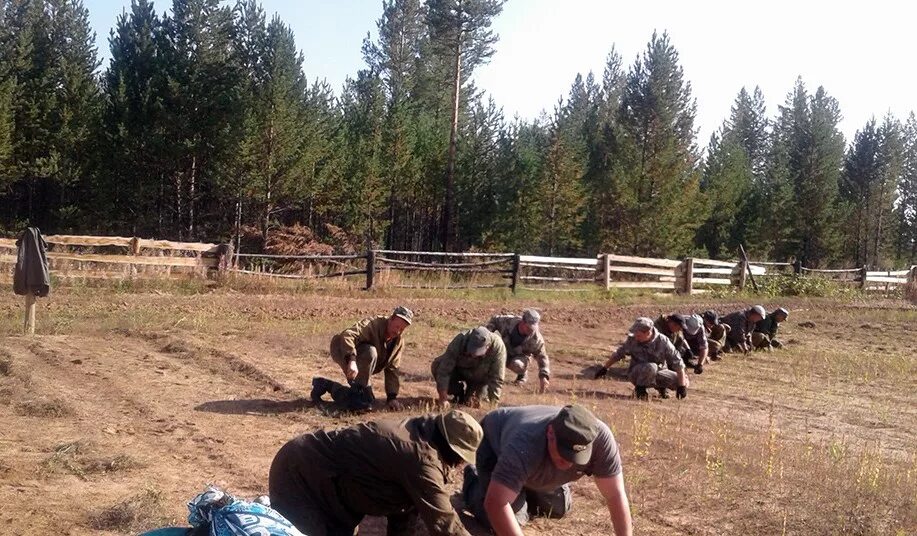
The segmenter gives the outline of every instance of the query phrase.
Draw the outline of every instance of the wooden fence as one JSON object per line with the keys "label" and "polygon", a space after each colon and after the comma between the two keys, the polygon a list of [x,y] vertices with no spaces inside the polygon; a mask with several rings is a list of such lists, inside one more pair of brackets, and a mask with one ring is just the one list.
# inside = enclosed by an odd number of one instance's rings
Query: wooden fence
{"label": "wooden fence", "polygon": [[[232,247],[224,244],[193,243],[143,239],[135,237],[112,237],[49,235],[44,238],[48,246],[47,255],[51,272],[57,277],[68,278],[103,279],[161,278],[172,276],[186,277],[190,275],[206,276],[210,273],[225,271],[232,256]],[[11,273],[17,258],[16,240],[0,238],[0,270]]]}
{"label": "wooden fence", "polygon": [[[887,291],[917,280],[917,265],[905,270],[885,272],[871,271],[864,268],[827,270],[806,268],[796,263],[725,261],[698,258],[672,259],[603,254],[596,257],[560,257],[521,255],[514,253],[456,253],[378,250],[346,255],[278,255],[234,252],[228,244],[176,242],[120,237],[68,236],[45,236],[52,273],[59,277],[119,279],[201,276],[229,276],[243,278],[276,278],[290,280],[345,279],[366,289],[382,287],[446,289],[497,288],[574,292],[595,289],[643,289],[684,293],[704,293],[716,288],[744,288],[750,278],[761,279],[788,274],[804,277],[822,277],[841,284],[855,285],[866,291]],[[11,273],[16,260],[15,240],[0,238],[0,270]]]}

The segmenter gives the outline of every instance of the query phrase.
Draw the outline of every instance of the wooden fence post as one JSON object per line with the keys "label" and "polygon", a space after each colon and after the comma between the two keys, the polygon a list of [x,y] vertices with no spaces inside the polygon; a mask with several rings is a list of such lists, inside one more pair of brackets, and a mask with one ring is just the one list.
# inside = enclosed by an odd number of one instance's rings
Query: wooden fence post
{"label": "wooden fence post", "polygon": [[748,262],[746,259],[741,259],[733,270],[734,279],[737,289],[741,291],[745,288],[747,280],[747,273],[749,269]]}
{"label": "wooden fence post", "polygon": [[674,285],[674,289],[676,293],[692,294],[693,288],[693,258],[688,257],[683,260],[675,270],[676,278]]}
{"label": "wooden fence post", "polygon": [[30,336],[34,335],[35,331],[36,315],[36,297],[32,292],[26,293],[25,302],[24,333]]}
{"label": "wooden fence post", "polygon": [[606,253],[602,255],[603,262],[604,282],[605,291],[609,291],[611,288],[611,269],[610,255]]}
{"label": "wooden fence post", "polygon": [[868,272],[868,266],[863,266],[860,270],[860,287],[863,291],[867,289]]}
{"label": "wooden fence post", "polygon": [[913,265],[910,269],[908,276],[908,283],[913,285],[917,285],[917,265]]}
{"label": "wooden fence post", "polygon": [[233,247],[231,243],[225,243],[223,244],[219,244],[217,248],[217,269],[219,277],[223,277],[233,265]]}
{"label": "wooden fence post", "polygon": [[375,264],[376,251],[371,249],[367,251],[366,259],[367,257],[366,270],[366,285],[365,290],[371,290],[374,284]]}
{"label": "wooden fence post", "polygon": [[684,266],[685,286],[683,290],[684,293],[690,295],[693,291],[693,258],[687,257],[684,261]]}
{"label": "wooden fence post", "polygon": [[136,256],[140,254],[140,237],[132,237],[130,241],[130,249],[131,255]]}
{"label": "wooden fence post", "polygon": [[520,279],[521,261],[521,254],[515,253],[513,258],[512,265],[512,269],[511,290],[513,294],[516,294],[518,285]]}

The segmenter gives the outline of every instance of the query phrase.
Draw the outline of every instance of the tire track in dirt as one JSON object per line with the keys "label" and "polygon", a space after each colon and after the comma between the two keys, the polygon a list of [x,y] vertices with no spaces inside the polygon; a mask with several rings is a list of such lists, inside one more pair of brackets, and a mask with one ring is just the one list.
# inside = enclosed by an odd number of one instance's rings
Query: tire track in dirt
{"label": "tire track in dirt", "polygon": [[[140,453],[145,460],[168,460],[185,468],[178,474],[158,475],[155,480],[167,490],[179,490],[180,499],[174,503],[178,507],[208,481],[229,479],[236,490],[250,489],[260,494],[267,483],[256,475],[266,471],[261,450],[256,457],[260,464],[235,453],[244,446],[234,444],[226,435],[241,417],[219,416],[203,418],[192,408],[216,395],[231,399],[241,392],[264,392],[265,384],[257,373],[237,364],[232,365],[244,374],[227,374],[227,378],[211,378],[198,382],[194,378],[201,375],[201,368],[185,362],[176,363],[173,355],[150,352],[146,346],[122,337],[99,339],[88,337],[47,338],[32,343],[11,345],[16,363],[29,371],[34,393],[63,397],[73,409],[73,417],[42,422],[41,434],[20,430],[14,440],[20,451],[28,451],[25,456],[16,456],[32,466],[55,444],[78,437],[87,439],[107,448]],[[76,512],[61,512],[57,519],[67,525],[85,523]],[[67,358],[77,354],[76,363]]]}

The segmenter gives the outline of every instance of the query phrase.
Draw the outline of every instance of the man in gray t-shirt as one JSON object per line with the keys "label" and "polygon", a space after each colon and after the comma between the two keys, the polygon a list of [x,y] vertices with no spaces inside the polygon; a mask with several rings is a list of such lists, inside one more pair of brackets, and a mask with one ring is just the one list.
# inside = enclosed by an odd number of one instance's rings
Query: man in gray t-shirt
{"label": "man in gray t-shirt", "polygon": [[467,507],[481,523],[492,528],[498,536],[522,534],[520,527],[528,521],[529,515],[540,515],[555,518],[563,517],[572,507],[572,497],[569,484],[585,475],[593,476],[609,510],[616,534],[629,536],[632,532],[628,501],[624,487],[620,456],[616,442],[608,427],[582,406],[575,405],[562,408],[550,406],[529,406],[501,408],[488,413],[481,422],[484,437],[478,449],[475,466],[467,466],[464,473],[463,496]]}

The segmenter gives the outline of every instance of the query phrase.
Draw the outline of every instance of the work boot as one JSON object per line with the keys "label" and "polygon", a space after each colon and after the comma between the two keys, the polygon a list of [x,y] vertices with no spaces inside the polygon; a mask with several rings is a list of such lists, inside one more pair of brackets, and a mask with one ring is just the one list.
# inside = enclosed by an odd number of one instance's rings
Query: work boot
{"label": "work boot", "polygon": [[371,409],[375,399],[371,387],[355,383],[350,386],[351,393],[347,405],[347,409],[351,411],[366,411]]}
{"label": "work boot", "polygon": [[646,387],[642,386],[636,386],[634,392],[634,396],[639,400],[648,400],[648,395]]}
{"label": "work boot", "polygon": [[323,395],[329,392],[329,380],[319,377],[315,377],[312,381],[312,389],[310,395],[312,401],[317,404],[321,402]]}
{"label": "work boot", "polygon": [[657,388],[660,398],[664,399],[668,399],[670,397],[666,388]]}
{"label": "work boot", "polygon": [[702,364],[699,363],[694,366],[694,370],[695,374],[702,374],[704,370],[704,368]]}

